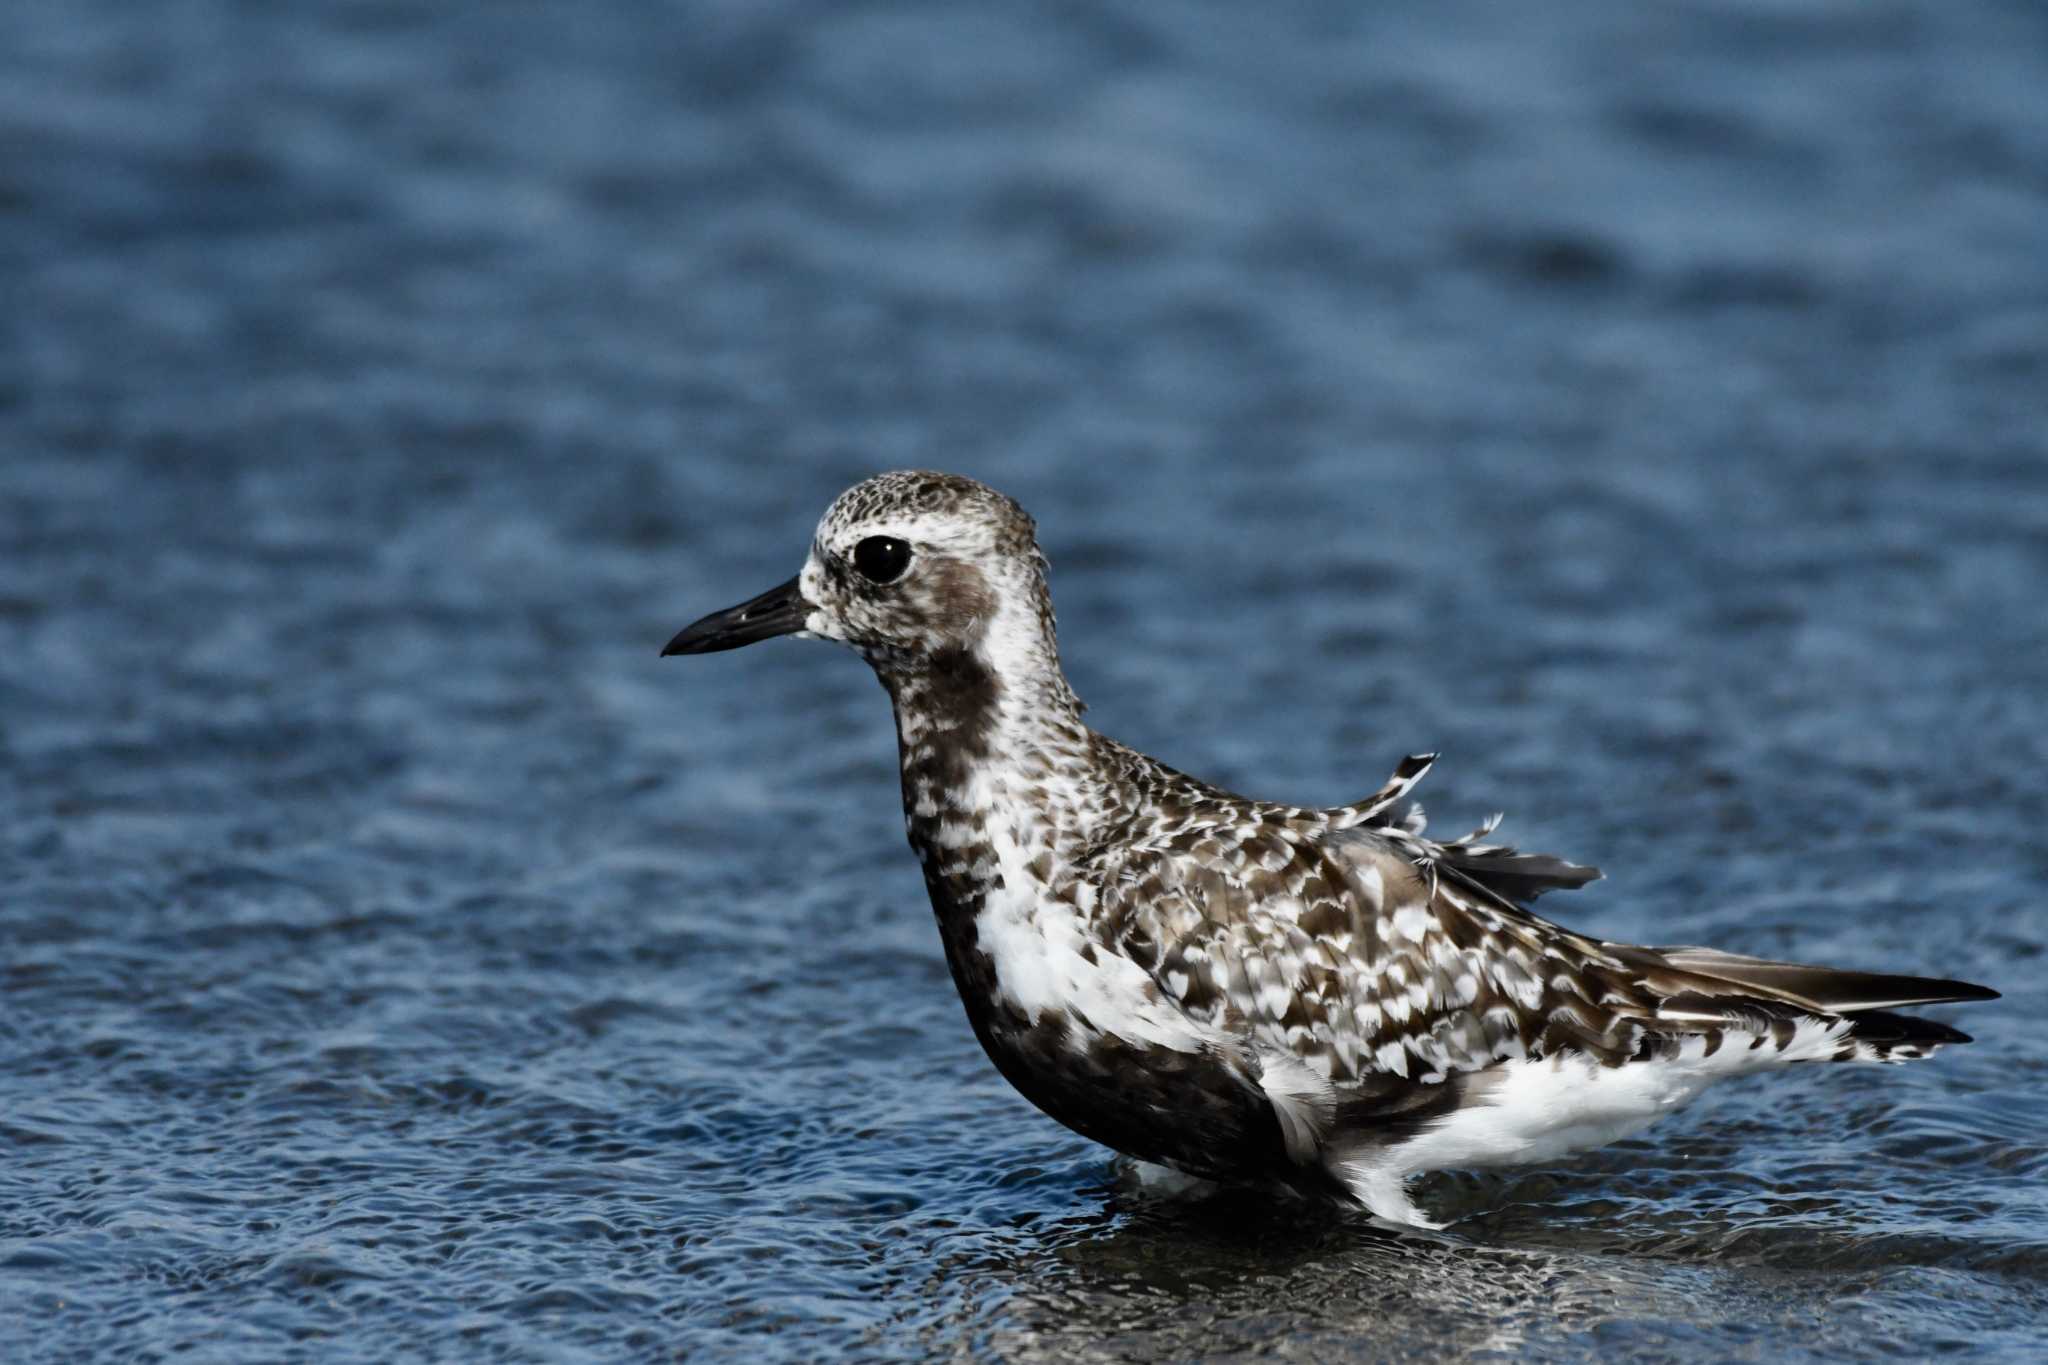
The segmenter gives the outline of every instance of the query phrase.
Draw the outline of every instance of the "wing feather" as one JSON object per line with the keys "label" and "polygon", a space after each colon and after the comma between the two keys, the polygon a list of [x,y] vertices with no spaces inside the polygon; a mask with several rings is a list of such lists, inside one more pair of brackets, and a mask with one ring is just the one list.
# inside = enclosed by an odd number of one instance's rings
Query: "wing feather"
{"label": "wing feather", "polygon": [[1754,993],[1796,1004],[1819,1013],[1847,1014],[1931,1004],[1992,1000],[2000,997],[1995,990],[1963,982],[1820,967],[1749,957],[1701,947],[1677,947],[1656,950],[1662,961],[1672,967],[1723,983],[1739,991]]}
{"label": "wing feather", "polygon": [[1139,843],[1106,845],[1098,870],[1098,933],[1147,970],[1160,990],[1193,1018],[1299,1059],[1337,1083],[1357,1086],[1434,1082],[1511,1059],[1580,1053],[1613,1065],[1656,1054],[1679,1037],[1737,1032],[1790,1040],[1797,1017],[1866,1018],[1872,1028],[1919,1027],[1921,1042],[1955,1041],[1955,1031],[1883,1013],[1902,1006],[1997,998],[1995,992],[1967,983],[1819,968],[1691,947],[1661,949],[1611,943],[1575,933],[1533,914],[1524,904],[1547,889],[1582,886],[1600,873],[1559,858],[1483,843],[1495,821],[1450,844],[1428,840],[1415,807],[1399,808],[1434,756],[1406,759],[1385,787],[1355,805],[1323,813],[1245,803],[1224,805]]}
{"label": "wing feather", "polygon": [[1101,905],[1118,945],[1147,967],[1164,993],[1202,1021],[1247,1033],[1346,1082],[1375,1072],[1428,1082],[1516,1057],[1545,1055],[1568,1047],[1621,1059],[1632,1052],[1655,1002],[1628,984],[1628,974],[1598,941],[1577,936],[1405,856],[1401,845],[1383,832],[1359,828],[1319,836],[1282,827],[1254,826],[1229,831],[1190,831],[1149,849],[1129,850],[1108,883]]}

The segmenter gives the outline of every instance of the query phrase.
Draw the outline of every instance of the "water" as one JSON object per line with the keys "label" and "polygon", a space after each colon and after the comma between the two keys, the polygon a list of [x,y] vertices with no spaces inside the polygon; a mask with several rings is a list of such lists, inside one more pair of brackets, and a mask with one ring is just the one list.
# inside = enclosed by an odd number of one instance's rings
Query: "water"
{"label": "water", "polygon": [[[2036,4],[1306,5],[444,5],[8,0],[0,15],[0,1355],[10,1359],[610,1359],[647,1355],[1637,1359],[2035,1357],[2048,1321],[2043,663],[2048,653],[2048,22]],[[1911,1068],[1815,1070],[1723,1089],[1643,1138],[1552,1170],[1432,1179],[1421,1197],[1456,1230],[1422,1241],[1251,1199],[1161,1200],[1011,1094],[964,1028],[901,832],[884,698],[851,656],[786,642],[712,660],[656,660],[678,625],[788,576],[825,501],[864,472],[912,463],[964,470],[1019,495],[1044,527],[1073,678],[1101,727],[1186,769],[1276,799],[1350,800],[1413,749],[1445,751],[1423,794],[1445,827],[1506,807],[1516,840],[1603,865],[1611,880],[1544,906],[1592,933],[1964,976],[2007,995],[1953,1017],[1981,1041]]]}

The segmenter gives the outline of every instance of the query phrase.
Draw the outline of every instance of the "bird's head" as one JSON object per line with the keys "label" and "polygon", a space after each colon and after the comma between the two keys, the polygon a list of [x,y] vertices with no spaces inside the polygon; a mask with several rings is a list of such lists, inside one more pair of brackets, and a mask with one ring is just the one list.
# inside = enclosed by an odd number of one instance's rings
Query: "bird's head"
{"label": "bird's head", "polygon": [[837,641],[859,651],[883,673],[943,658],[975,657],[999,675],[1017,667],[1052,662],[1053,621],[1033,521],[1013,499],[968,478],[924,471],[895,471],[868,479],[839,495],[820,520],[806,562],[796,577],[747,602],[703,618],[678,633],[663,650],[663,655],[711,653],[786,634]]}

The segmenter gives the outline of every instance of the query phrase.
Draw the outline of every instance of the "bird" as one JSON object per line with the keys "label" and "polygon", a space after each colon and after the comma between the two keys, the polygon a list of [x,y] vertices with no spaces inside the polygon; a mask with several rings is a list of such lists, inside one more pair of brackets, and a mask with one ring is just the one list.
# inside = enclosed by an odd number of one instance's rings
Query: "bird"
{"label": "bird", "polygon": [[829,504],[795,578],[675,633],[662,656],[711,654],[781,636],[837,642],[865,657],[889,696],[896,725],[905,829],[922,871],[946,961],[976,1038],[1004,1079],[1053,1120],[1127,1156],[1210,1182],[1289,1191],[1413,1228],[1439,1228],[1412,1200],[1410,1180],[1427,1172],[1549,1162],[1635,1134],[1721,1079],[1806,1062],[1904,1062],[1971,1039],[1948,1025],[1898,1012],[1914,1006],[1995,999],[1998,992],[1969,983],[1796,964],[1702,947],[1645,947],[1582,935],[1533,913],[1537,897],[1599,879],[1598,869],[1490,841],[1499,816],[1462,838],[1434,841],[1411,794],[1436,755],[1408,756],[1378,790],[1348,805],[1320,809],[1252,799],[1189,776],[1091,729],[1061,667],[1047,569],[1032,517],[1012,498],[962,475],[901,469],[860,481]]}

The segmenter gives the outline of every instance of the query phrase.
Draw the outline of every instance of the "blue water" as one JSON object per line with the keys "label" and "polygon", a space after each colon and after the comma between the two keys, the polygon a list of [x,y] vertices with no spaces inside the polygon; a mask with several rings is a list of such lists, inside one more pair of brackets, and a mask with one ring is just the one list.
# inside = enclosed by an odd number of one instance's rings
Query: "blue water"
{"label": "blue water", "polygon": [[[6,0],[0,26],[0,1359],[608,1360],[641,1356],[1722,1360],[2037,1356],[2048,1327],[2048,1066],[2042,950],[2048,939],[2048,12],[2035,3],[1087,4],[444,5]],[[1101,728],[1202,776],[1294,802],[1354,799],[1411,750],[1445,753],[1422,795],[1454,831],[1501,807],[1515,841],[1604,866],[1610,880],[1544,908],[1588,932],[1984,980],[2003,1001],[1940,1013],[1980,1040],[1913,1067],[1816,1069],[1724,1089],[1642,1138],[1551,1170],[1431,1179],[1423,1203],[1465,1221],[1429,1242],[1246,1197],[1163,1200],[1009,1092],[965,1029],[900,829],[886,700],[851,656],[791,642],[701,661],[654,657],[678,625],[788,576],[828,498],[861,474],[906,464],[972,472],[1021,497],[1043,526],[1073,679]]]}

